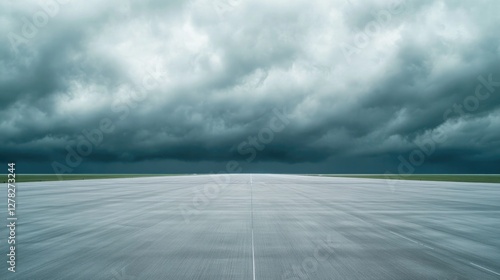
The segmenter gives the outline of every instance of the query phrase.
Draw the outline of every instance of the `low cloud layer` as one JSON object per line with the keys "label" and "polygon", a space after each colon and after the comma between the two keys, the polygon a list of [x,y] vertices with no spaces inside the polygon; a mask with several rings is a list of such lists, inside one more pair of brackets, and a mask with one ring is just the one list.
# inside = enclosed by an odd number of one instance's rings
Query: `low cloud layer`
{"label": "low cloud layer", "polygon": [[137,172],[194,172],[227,171],[228,165],[241,172],[316,172],[369,173],[374,172],[413,173],[500,173],[500,49],[498,1],[359,1],[263,1],[259,0],[173,1],[54,1],[35,1],[1,3],[0,90],[0,158],[25,163],[24,171],[35,173],[56,170],[68,172]]}

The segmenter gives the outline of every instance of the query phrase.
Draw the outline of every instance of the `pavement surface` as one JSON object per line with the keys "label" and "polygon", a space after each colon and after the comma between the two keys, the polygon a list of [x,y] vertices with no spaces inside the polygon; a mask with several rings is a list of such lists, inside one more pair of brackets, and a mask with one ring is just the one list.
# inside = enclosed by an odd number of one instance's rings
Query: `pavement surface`
{"label": "pavement surface", "polygon": [[[3,258],[0,267],[0,279],[112,279],[119,280],[142,279],[448,279],[500,279],[500,184],[412,181],[389,181],[377,179],[335,178],[311,176],[256,174],[184,176],[24,183],[17,184],[16,273],[7,271],[7,226],[0,229],[0,247]],[[0,197],[1,218],[7,224],[7,191],[4,187]]]}

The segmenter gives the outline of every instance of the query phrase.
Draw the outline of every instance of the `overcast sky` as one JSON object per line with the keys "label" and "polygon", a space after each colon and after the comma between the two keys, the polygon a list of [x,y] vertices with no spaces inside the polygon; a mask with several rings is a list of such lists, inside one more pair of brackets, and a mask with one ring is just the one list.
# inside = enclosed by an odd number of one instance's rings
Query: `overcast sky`
{"label": "overcast sky", "polygon": [[0,157],[4,162],[16,160],[19,173],[86,173],[95,172],[118,173],[284,172],[321,173],[500,173],[500,1],[372,1],[350,0],[286,1],[282,0],[104,1],[47,1],[1,1],[0,6]]}

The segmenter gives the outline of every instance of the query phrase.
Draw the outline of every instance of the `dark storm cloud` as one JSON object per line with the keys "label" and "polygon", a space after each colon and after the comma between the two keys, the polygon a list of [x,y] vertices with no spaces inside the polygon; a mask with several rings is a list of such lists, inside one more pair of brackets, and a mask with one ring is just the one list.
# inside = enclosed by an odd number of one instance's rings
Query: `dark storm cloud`
{"label": "dark storm cloud", "polygon": [[[34,171],[41,170],[39,162],[67,164],[68,154],[84,152],[82,162],[69,167],[72,171],[85,162],[98,164],[102,170],[120,171],[119,164],[163,161],[175,166],[182,162],[206,162],[207,169],[230,160],[240,161],[244,164],[260,163],[246,170],[283,170],[287,164],[297,164],[292,169],[351,172],[396,172],[400,156],[409,160],[416,148],[432,143],[434,150],[426,156],[421,172],[464,172],[464,166],[482,166],[488,172],[497,171],[491,166],[499,160],[500,126],[500,39],[496,35],[500,21],[494,12],[500,8],[498,1],[419,1],[362,1],[249,1],[229,0],[207,1],[54,1],[42,5],[32,2],[2,4],[0,62],[0,119],[1,158],[30,161]],[[274,129],[271,141],[262,141],[277,119],[286,127],[282,130]],[[82,141],[92,142],[88,155]],[[438,135],[446,137],[445,141],[436,141]]]}

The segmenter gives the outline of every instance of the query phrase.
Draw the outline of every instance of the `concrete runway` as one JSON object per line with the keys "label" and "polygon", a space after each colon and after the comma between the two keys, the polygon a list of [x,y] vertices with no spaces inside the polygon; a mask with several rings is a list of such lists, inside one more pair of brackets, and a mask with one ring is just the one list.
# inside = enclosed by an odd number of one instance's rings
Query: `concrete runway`
{"label": "concrete runway", "polygon": [[[412,181],[389,181],[373,179],[335,178],[286,175],[243,174],[217,177],[228,184],[219,184],[210,176],[181,176],[54,182],[18,183],[17,273],[7,272],[7,227],[0,228],[1,253],[4,260],[0,266],[0,279],[177,279],[446,279],[500,279],[500,184]],[[1,218],[6,225],[6,187],[0,195]]]}

